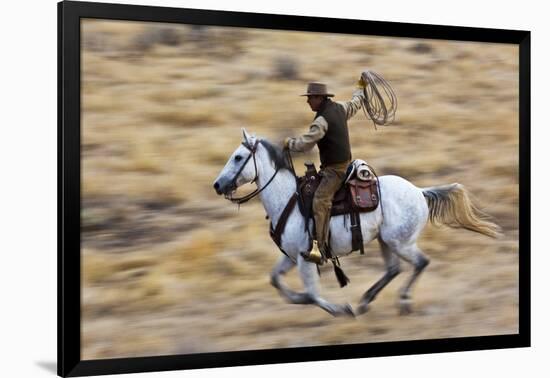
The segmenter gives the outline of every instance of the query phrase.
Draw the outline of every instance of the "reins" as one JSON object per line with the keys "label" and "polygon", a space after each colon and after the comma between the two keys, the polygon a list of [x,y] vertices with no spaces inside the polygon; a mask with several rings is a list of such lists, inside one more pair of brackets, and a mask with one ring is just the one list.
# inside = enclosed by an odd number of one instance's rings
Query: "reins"
{"label": "reins", "polygon": [[286,149],[283,149],[284,154],[289,166],[292,173],[295,178],[296,180],[297,178],[297,177],[294,166],[291,154],[290,155],[290,150],[285,148]]}
{"label": "reins", "polygon": [[[254,179],[249,183],[255,183],[258,178],[258,171],[255,154],[259,141],[257,139],[252,148],[248,143],[242,142],[242,145],[250,151],[250,154],[239,169],[231,183],[234,185],[239,176],[244,169],[251,157],[252,157],[254,163],[255,173]],[[258,188],[252,192],[242,197],[238,198],[228,197],[229,200],[234,203],[241,204],[246,202],[250,200],[256,196],[264,190],[273,181],[279,170],[279,166],[277,168],[272,176],[268,181],[262,188]]]}

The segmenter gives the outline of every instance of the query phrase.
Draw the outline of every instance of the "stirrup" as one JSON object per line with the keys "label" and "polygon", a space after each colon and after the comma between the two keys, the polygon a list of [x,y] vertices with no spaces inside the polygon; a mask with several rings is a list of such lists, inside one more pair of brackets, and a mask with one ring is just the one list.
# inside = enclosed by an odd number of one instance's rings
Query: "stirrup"
{"label": "stirrup", "polygon": [[325,258],[320,250],[319,251],[318,245],[316,241],[313,242],[313,247],[309,254],[302,253],[302,256],[306,261],[314,263],[318,265],[323,265],[326,259]]}

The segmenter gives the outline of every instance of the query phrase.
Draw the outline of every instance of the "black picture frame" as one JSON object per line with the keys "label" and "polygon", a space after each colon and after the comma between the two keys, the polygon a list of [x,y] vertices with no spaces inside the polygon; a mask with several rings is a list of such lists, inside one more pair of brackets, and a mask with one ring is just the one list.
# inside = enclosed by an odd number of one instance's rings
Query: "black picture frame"
{"label": "black picture frame", "polygon": [[[530,347],[530,83],[530,31],[524,31],[355,20],[203,10],[148,6],[63,1],[58,4],[58,375],[63,376],[74,376],[191,369],[214,367],[341,359],[523,347]],[[81,360],[81,339],[80,307],[81,299],[80,222],[80,136],[80,18],[88,18],[228,26],[367,35],[501,43],[519,45],[519,187],[520,205],[519,209],[520,231],[519,245],[522,252],[519,256],[519,333],[507,335],[371,343],[367,344],[337,345],[283,349],[258,350],[98,360]]]}

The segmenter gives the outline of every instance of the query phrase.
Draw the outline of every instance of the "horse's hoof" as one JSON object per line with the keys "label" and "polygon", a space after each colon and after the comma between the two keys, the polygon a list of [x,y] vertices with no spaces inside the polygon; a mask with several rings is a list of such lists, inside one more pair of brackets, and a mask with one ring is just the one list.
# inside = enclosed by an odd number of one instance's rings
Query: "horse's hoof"
{"label": "horse's hoof", "polygon": [[341,316],[346,316],[355,317],[355,314],[351,305],[347,304],[346,305],[338,306],[340,307],[338,310],[333,313],[333,315],[338,317]]}
{"label": "horse's hoof", "polygon": [[348,315],[352,317],[355,317],[355,314],[351,305],[350,304],[346,304],[345,307],[345,311],[347,316]]}
{"label": "horse's hoof", "polygon": [[402,316],[408,315],[412,313],[412,301],[409,299],[401,299],[399,305],[399,314]]}
{"label": "horse's hoof", "polygon": [[355,311],[356,315],[361,315],[369,311],[369,305],[365,303],[361,303],[356,309]]}

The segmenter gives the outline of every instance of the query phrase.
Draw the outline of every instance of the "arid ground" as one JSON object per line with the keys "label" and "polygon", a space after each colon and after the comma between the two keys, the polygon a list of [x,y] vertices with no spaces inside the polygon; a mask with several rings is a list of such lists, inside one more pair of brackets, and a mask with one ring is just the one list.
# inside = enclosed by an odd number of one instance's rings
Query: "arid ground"
{"label": "arid ground", "polygon": [[[82,24],[82,315],[82,358],[87,359],[191,353],[517,333],[518,327],[518,149],[518,49],[511,45],[261,30],[84,20]],[[464,230],[427,226],[419,244],[432,260],[413,291],[414,313],[400,317],[397,307],[398,289],[412,269],[403,263],[404,272],[381,293],[367,314],[354,318],[334,318],[317,307],[286,304],[269,284],[269,271],[281,254],[269,237],[265,211],[257,199],[239,208],[215,194],[211,184],[241,140],[241,127],[276,143],[307,130],[313,115],[302,95],[308,81],[326,81],[338,100],[348,100],[360,74],[366,67],[379,73],[392,84],[399,102],[395,124],[377,129],[360,112],[349,122],[353,156],[367,160],[380,175],[399,174],[420,187],[459,182],[471,191],[477,202],[503,228],[504,236],[496,240]],[[321,268],[321,293],[333,302],[357,304],[363,292],[385,272],[377,243],[367,245],[365,257],[356,253],[340,261],[352,283],[341,290],[329,266]],[[305,159],[318,161],[317,151],[295,156],[295,165],[300,173]],[[295,270],[286,277],[290,287],[301,288]]]}

